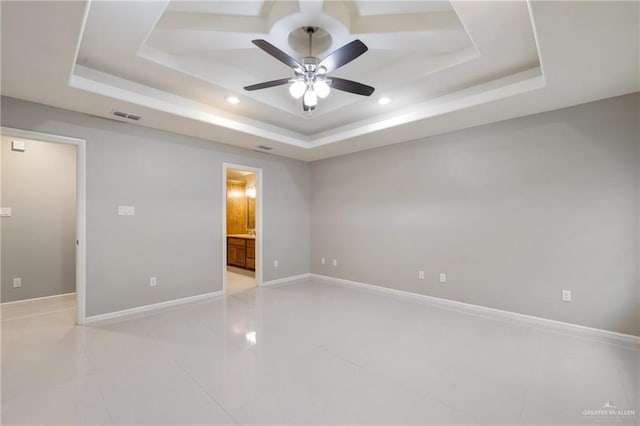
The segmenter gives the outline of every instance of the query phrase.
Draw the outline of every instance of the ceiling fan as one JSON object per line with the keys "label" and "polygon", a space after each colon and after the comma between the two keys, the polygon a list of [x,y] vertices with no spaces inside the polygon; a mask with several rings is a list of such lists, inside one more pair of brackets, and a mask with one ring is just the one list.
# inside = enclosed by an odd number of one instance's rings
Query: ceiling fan
{"label": "ceiling fan", "polygon": [[297,99],[302,98],[303,111],[310,113],[316,108],[318,98],[326,98],[332,88],[346,92],[365,96],[369,96],[375,91],[373,87],[353,81],[336,77],[329,77],[327,74],[352,61],[367,51],[367,47],[361,40],[355,40],[341,47],[322,60],[312,56],[312,36],[319,28],[309,26],[302,28],[309,35],[309,56],[302,58],[301,63],[265,40],[259,39],[251,41],[259,48],[293,69],[295,77],[269,81],[244,87],[248,91],[258,90],[288,84],[290,94]]}

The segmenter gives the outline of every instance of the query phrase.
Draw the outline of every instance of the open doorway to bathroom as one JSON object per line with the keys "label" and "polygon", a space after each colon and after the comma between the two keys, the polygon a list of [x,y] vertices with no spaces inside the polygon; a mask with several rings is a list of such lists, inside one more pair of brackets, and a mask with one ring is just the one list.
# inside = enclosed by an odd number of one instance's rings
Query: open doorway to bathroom
{"label": "open doorway to bathroom", "polygon": [[259,221],[260,213],[259,207],[260,193],[260,174],[261,170],[237,165],[224,165],[225,197],[224,201],[225,220],[224,229],[225,233],[224,286],[226,294],[235,294],[254,289],[259,283],[260,250],[261,244]]}

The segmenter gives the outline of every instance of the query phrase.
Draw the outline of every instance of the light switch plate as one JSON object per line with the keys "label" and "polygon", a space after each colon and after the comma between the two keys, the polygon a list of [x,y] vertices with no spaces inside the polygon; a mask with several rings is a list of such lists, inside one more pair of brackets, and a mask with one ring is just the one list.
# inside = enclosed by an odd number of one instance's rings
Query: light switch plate
{"label": "light switch plate", "polygon": [[24,152],[25,150],[25,142],[23,141],[14,140],[13,142],[12,140],[12,151]]}
{"label": "light switch plate", "polygon": [[571,302],[572,300],[572,295],[570,290],[562,290],[562,301],[567,302]]}
{"label": "light switch plate", "polygon": [[21,278],[13,278],[13,287],[16,288],[20,288],[21,286]]}
{"label": "light switch plate", "polygon": [[10,207],[1,207],[0,210],[0,217],[11,217],[12,215],[12,211]]}
{"label": "light switch plate", "polygon": [[446,283],[446,274],[444,273],[440,273],[439,275],[439,279],[440,283]]}
{"label": "light switch plate", "polygon": [[118,215],[121,216],[131,216],[135,215],[135,207],[133,206],[118,206]]}

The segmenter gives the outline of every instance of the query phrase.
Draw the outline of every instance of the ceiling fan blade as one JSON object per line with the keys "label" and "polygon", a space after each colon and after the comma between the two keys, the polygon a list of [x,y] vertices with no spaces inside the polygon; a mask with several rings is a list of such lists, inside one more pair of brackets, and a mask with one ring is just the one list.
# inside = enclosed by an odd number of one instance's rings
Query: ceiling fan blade
{"label": "ceiling fan blade", "polygon": [[244,87],[245,90],[250,91],[258,90],[282,85],[289,83],[290,79],[291,78],[284,78],[282,79],[274,80],[256,84]]}
{"label": "ceiling fan blade", "polygon": [[270,55],[287,65],[294,69],[299,68],[303,68],[301,64],[296,60],[283,51],[278,48],[265,40],[261,39],[253,40],[252,39],[252,43]]}
{"label": "ceiling fan blade", "polygon": [[347,92],[365,96],[369,96],[373,93],[375,89],[373,87],[360,83],[353,81],[335,77],[330,77],[331,83],[331,87],[335,89]]}
{"label": "ceiling fan blade", "polygon": [[328,73],[352,61],[364,53],[368,50],[367,46],[359,40],[355,40],[341,47],[333,52],[319,63],[318,67],[325,67]]}

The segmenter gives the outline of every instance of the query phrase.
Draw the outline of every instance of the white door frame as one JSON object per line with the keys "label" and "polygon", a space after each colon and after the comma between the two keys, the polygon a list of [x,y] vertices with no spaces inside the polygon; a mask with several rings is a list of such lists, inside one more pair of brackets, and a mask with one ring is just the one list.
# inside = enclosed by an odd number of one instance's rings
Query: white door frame
{"label": "white door frame", "polygon": [[77,147],[76,156],[76,236],[77,240],[76,249],[76,324],[83,325],[85,321],[86,285],[86,140],[70,137],[0,126],[0,135],[46,142],[58,143],[74,145]]}
{"label": "white door frame", "polygon": [[256,267],[255,272],[256,286],[262,286],[263,274],[263,178],[263,169],[242,165],[224,162],[222,169],[222,251],[222,272],[223,294],[227,294],[227,284],[226,280],[227,262],[227,217],[226,212],[227,208],[226,189],[227,173],[228,169],[232,169],[251,172],[256,174],[256,208],[257,212],[255,233],[257,242],[256,247]]}

